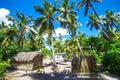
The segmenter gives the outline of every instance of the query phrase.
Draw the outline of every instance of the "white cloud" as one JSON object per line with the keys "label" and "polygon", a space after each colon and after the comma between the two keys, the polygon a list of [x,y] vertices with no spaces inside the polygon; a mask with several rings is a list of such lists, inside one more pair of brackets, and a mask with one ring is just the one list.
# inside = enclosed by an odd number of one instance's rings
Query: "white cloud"
{"label": "white cloud", "polygon": [[9,10],[4,8],[0,8],[0,23],[3,22],[7,23],[5,24],[7,25],[11,23],[12,25],[12,22],[11,21],[7,21],[9,20],[5,17],[7,16],[11,13],[10,12]]}
{"label": "white cloud", "polygon": [[[55,34],[52,36],[57,37],[59,37],[59,33],[60,34],[63,36],[70,35],[67,33],[67,29],[60,28],[56,28],[58,29],[55,29]],[[27,25],[27,30],[25,31],[29,32],[31,30],[37,34],[39,33],[34,29],[32,27],[28,27]],[[48,35],[47,33],[43,35],[44,40],[45,39],[49,36]]]}
{"label": "white cloud", "polygon": [[68,29],[58,28],[54,30],[56,31],[55,32],[54,36],[57,37],[59,36],[60,33],[62,36],[68,35],[67,30]]}

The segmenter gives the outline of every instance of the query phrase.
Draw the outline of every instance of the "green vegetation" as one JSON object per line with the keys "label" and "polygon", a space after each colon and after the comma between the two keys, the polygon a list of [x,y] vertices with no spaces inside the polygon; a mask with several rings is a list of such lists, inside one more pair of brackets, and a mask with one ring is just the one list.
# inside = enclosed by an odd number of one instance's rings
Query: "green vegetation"
{"label": "green vegetation", "polygon": [[111,43],[107,43],[110,45],[106,48],[108,48],[106,51],[105,55],[104,55],[102,63],[103,63],[103,65],[106,69],[107,70],[113,73],[120,73],[120,63],[119,65],[120,59],[120,41],[116,39],[114,39]]}
{"label": "green vegetation", "polygon": [[3,74],[6,69],[9,65],[10,61],[9,59],[6,61],[2,61],[2,55],[0,55],[0,75]]}
{"label": "green vegetation", "polygon": [[[35,11],[41,14],[40,15],[37,19],[34,20],[31,16],[26,17],[23,13],[17,12],[16,13],[17,18],[15,18],[11,16],[7,16],[8,20],[12,21],[14,23],[12,24],[7,25],[3,22],[0,23],[0,74],[4,73],[5,69],[9,66],[9,64],[11,57],[12,57],[19,52],[23,51],[27,52],[28,51],[33,51],[42,50],[43,53],[45,57],[52,57],[55,65],[54,52],[58,53],[62,52],[66,52],[67,54],[67,58],[69,59],[74,54],[75,54],[79,57],[81,55],[89,56],[93,56],[95,59],[97,63],[102,64],[106,69],[107,70],[114,73],[120,73],[120,64],[119,66],[120,58],[120,18],[118,12],[114,13],[110,10],[106,11],[106,13],[100,17],[92,4],[92,2],[98,2],[101,0],[90,1],[92,0],[83,0],[80,2],[74,2],[74,1],[70,4],[69,5],[69,0],[65,0],[60,4],[59,5],[57,1],[53,4],[46,1],[48,0],[44,0],[43,3],[43,7],[39,6],[34,6]],[[81,26],[81,23],[77,20],[76,16],[78,16],[78,12],[76,7],[80,8],[84,5],[85,5],[85,9],[84,13],[86,17],[88,14],[88,22],[86,26],[90,27],[90,31],[94,28],[99,31],[99,35],[95,36],[89,36],[89,37],[79,31],[79,26]],[[53,36],[55,32],[55,28],[59,25],[55,26],[56,23],[61,25],[59,26],[62,28],[67,29],[70,36],[70,38],[65,40],[63,39],[62,35],[59,35],[59,39],[57,39]],[[93,11],[93,13],[88,13],[89,6],[90,7],[91,7]],[[50,48],[49,51],[46,47],[46,44]],[[44,36],[47,34],[48,35],[45,39]]]}

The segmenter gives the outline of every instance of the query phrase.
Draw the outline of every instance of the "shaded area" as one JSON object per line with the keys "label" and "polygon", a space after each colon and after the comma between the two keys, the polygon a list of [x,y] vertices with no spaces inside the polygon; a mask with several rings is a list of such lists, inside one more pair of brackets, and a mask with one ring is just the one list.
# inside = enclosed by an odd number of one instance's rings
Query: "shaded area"
{"label": "shaded area", "polygon": [[63,71],[64,72],[59,73],[55,72],[56,73],[46,74],[42,74],[36,73],[29,75],[33,80],[92,80],[87,76],[79,76],[76,74],[71,73],[67,74]]}

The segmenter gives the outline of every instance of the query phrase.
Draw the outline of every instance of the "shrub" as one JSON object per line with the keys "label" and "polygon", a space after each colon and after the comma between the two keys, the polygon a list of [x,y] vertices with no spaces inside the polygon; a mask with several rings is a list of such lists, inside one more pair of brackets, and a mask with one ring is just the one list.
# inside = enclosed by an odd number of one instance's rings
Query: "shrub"
{"label": "shrub", "polygon": [[120,49],[118,50],[114,49],[116,50],[111,50],[106,53],[103,58],[103,66],[109,71],[115,73],[120,73]]}
{"label": "shrub", "polygon": [[44,56],[47,57],[51,57],[51,53],[50,50],[46,49],[48,48],[43,48],[42,51]]}
{"label": "shrub", "polygon": [[9,65],[10,60],[8,59],[7,61],[3,61],[1,60],[2,56],[1,54],[0,56],[0,75],[4,73],[5,70]]}
{"label": "shrub", "polygon": [[101,56],[96,53],[95,51],[91,51],[91,55],[96,59],[94,60],[98,63],[101,63]]}

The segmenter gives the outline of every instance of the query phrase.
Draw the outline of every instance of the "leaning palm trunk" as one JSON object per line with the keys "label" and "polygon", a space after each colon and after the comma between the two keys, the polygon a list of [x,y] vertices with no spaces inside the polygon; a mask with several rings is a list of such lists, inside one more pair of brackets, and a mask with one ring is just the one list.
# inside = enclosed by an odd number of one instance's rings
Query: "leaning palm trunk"
{"label": "leaning palm trunk", "polygon": [[55,57],[54,49],[53,42],[53,31],[51,37],[51,42],[52,54],[53,61],[53,65],[56,66]]}
{"label": "leaning palm trunk", "polygon": [[[80,58],[81,62],[82,63],[80,63],[82,67],[83,65],[83,70],[85,71],[85,67],[84,66],[85,66],[84,62],[81,61],[84,59],[84,54],[81,47],[80,42],[79,44],[78,39],[76,39],[78,45],[81,55],[81,60]],[[79,67],[80,67],[80,66],[79,65]]]}
{"label": "leaning palm trunk", "polygon": [[82,49],[78,41],[78,39],[76,39],[79,49],[81,54],[80,59],[76,58],[75,57],[72,61],[72,72],[78,73],[81,72],[94,72],[94,69],[98,68],[96,66],[96,64],[94,58],[91,56],[87,57],[89,56],[84,56]]}
{"label": "leaning palm trunk", "polygon": [[78,46],[82,56],[84,56],[82,49],[78,41],[78,39],[76,39]]}
{"label": "leaning palm trunk", "polygon": [[102,24],[102,29],[101,29],[103,33],[104,33],[108,40],[110,40],[110,38],[104,30],[103,31],[104,27],[103,29],[104,25],[103,26],[102,22],[98,15],[96,11],[91,3],[89,3],[89,4],[94,12],[96,16],[100,22],[101,26]]}

